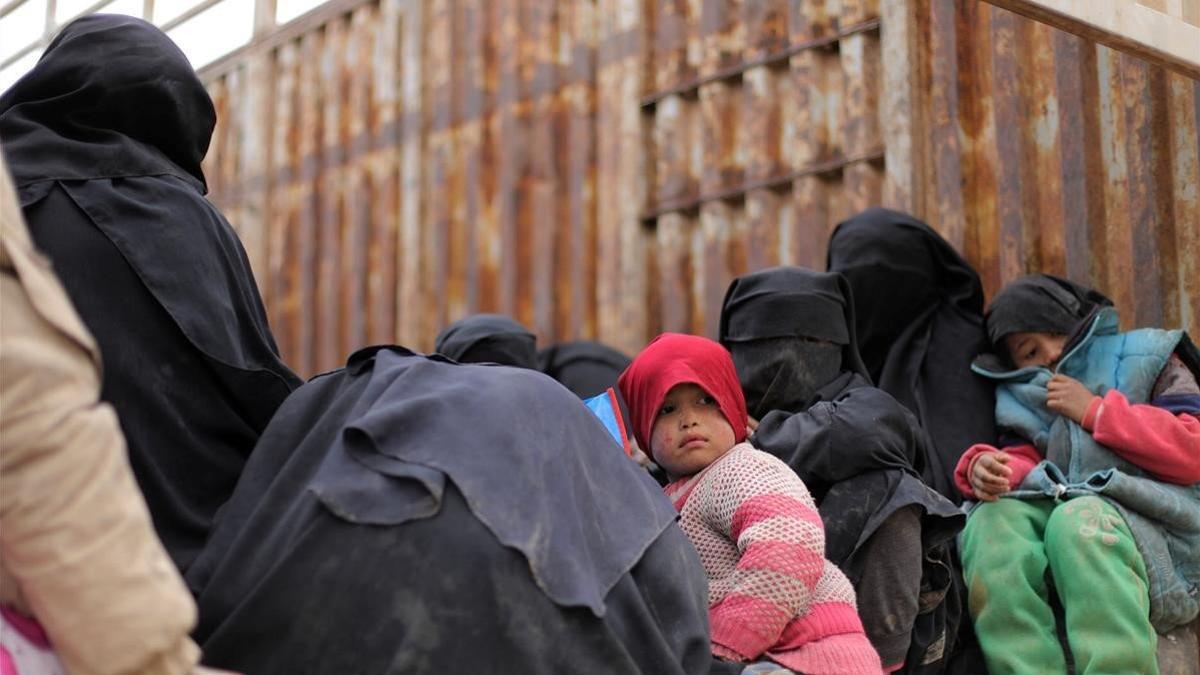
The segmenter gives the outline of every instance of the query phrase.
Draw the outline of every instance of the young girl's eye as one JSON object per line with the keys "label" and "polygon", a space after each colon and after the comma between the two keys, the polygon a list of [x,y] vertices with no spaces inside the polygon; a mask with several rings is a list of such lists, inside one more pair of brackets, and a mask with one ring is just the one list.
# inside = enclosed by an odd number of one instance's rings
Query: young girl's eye
{"label": "young girl's eye", "polygon": [[669,414],[675,410],[675,406],[671,404],[665,404],[658,410],[657,415],[662,416]]}
{"label": "young girl's eye", "polygon": [[712,405],[716,402],[711,396],[705,395],[699,396],[698,403],[701,405]]}

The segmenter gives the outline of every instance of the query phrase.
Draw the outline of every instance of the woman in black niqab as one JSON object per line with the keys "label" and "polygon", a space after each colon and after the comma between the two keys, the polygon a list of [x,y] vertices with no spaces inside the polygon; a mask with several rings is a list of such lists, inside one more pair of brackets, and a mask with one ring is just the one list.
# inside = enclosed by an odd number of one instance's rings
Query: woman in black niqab
{"label": "woman in black niqab", "polygon": [[655,483],[614,445],[605,428],[576,397],[539,372],[485,365],[464,365],[394,347],[375,347],[352,354],[346,368],[313,378],[287,400],[265,433],[206,548],[186,577],[197,596],[201,620],[195,634],[207,664],[250,673],[707,673],[713,668],[707,628],[707,583],[695,551],[675,523],[675,512]]}
{"label": "woman in black niqab", "polygon": [[536,338],[529,330],[515,320],[501,314],[477,314],[466,317],[447,326],[436,338],[434,351],[461,363],[492,363],[536,370],[538,364],[537,357]]}
{"label": "woman in black niqab", "polygon": [[34,241],[50,259],[83,320],[99,343],[103,364],[102,397],[115,407],[128,442],[132,467],[149,506],[157,532],[179,569],[186,570],[204,543],[214,515],[232,491],[244,462],[275,410],[300,381],[280,360],[245,253],[233,229],[207,200],[202,164],[215,123],[214,105],[182,52],[157,28],[136,18],[93,14],[70,23],[55,38],[34,68],[0,98],[0,136]]}
{"label": "woman in black niqab", "polygon": [[874,207],[839,224],[829,241],[828,270],[845,276],[853,290],[859,349],[869,374],[877,386],[887,392],[917,416],[933,442],[923,477],[934,489],[957,504],[963,499],[952,481],[958,458],[972,443],[994,441],[994,388],[970,372],[971,361],[988,346],[983,320],[983,291],[977,272],[931,227],[905,213]]}
{"label": "woman in black niqab", "polygon": [[[869,635],[887,665],[904,662],[906,672],[942,672],[946,656],[953,652],[961,612],[948,548],[964,522],[962,512],[919,480],[930,442],[913,415],[887,393],[873,386],[858,352],[852,290],[842,276],[794,267],[776,267],[736,278],[725,295],[720,322],[720,340],[731,352],[751,412],[760,422],[749,442],[789,463],[813,493],[826,529],[826,556],[846,573],[859,594],[859,610]],[[918,611],[918,592],[926,592],[925,606]]]}

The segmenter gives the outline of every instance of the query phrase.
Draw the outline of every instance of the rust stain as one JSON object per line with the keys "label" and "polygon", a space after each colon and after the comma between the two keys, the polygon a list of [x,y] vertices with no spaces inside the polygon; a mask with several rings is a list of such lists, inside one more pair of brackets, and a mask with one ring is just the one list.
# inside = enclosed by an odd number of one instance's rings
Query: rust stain
{"label": "rust stain", "polygon": [[[216,202],[243,236],[285,358],[305,375],[336,365],[364,343],[398,341],[426,350],[443,323],[469,312],[497,310],[529,324],[543,341],[596,337],[633,352],[659,329],[714,334],[725,287],[734,275],[778,263],[823,267],[828,233],[839,220],[894,193],[890,182],[903,180],[925,218],[981,271],[989,294],[1024,271],[1050,271],[1092,284],[1115,297],[1128,325],[1158,323],[1200,330],[1200,232],[1200,142],[1196,141],[1200,84],[1077,37],[971,0],[919,0],[906,13],[880,11],[880,0],[590,0],[559,4],[532,0],[383,0],[358,3],[254,48],[205,75],[220,117],[205,166]],[[880,39],[890,17],[903,16],[910,39],[890,45],[912,68],[883,68]],[[892,100],[909,102],[904,153],[888,151],[897,130],[884,127]],[[910,87],[908,97],[883,97],[887,87]],[[905,167],[883,165],[891,157],[912,157]]]}

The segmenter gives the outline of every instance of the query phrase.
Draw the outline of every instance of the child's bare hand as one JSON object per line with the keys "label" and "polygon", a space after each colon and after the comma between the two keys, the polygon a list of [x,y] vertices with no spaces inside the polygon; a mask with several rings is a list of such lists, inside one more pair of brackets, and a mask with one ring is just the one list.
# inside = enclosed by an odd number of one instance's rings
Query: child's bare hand
{"label": "child's bare hand", "polygon": [[751,416],[747,416],[747,431],[748,435],[753,435],[757,429],[759,425],[759,421]]}
{"label": "child's bare hand", "polygon": [[1060,374],[1055,374],[1049,381],[1047,385],[1047,408],[1052,411],[1081,424],[1095,395],[1080,382],[1070,377]]}
{"label": "child's bare hand", "polygon": [[1010,490],[1009,477],[1012,473],[1012,469],[1006,465],[1010,457],[1004,452],[987,452],[974,461],[969,477],[971,485],[978,500],[987,502],[994,501],[1000,496]]}

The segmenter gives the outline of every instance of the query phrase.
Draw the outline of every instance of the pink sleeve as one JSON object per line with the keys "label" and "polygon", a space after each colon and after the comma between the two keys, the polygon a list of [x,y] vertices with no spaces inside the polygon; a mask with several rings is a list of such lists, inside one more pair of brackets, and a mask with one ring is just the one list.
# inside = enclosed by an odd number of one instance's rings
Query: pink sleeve
{"label": "pink sleeve", "polygon": [[[725,485],[728,489],[726,502],[734,507],[732,512],[721,514],[718,526],[736,545],[740,554],[737,564],[736,584],[723,599],[709,609],[712,642],[735,652],[747,660],[757,658],[778,641],[788,623],[806,609],[824,569],[824,526],[807,489],[794,472],[781,462],[743,456],[738,463],[726,462],[718,468],[737,472]],[[712,476],[720,481],[725,476]]]}
{"label": "pink sleeve", "polygon": [[955,484],[963,495],[968,498],[974,498],[975,494],[969,480],[970,473],[974,463],[979,457],[988,452],[1001,452],[1011,456],[1007,466],[1013,470],[1008,481],[1014,488],[1020,484],[1028,474],[1042,459],[1035,446],[1031,444],[1021,444],[1000,449],[988,444],[977,444],[972,446],[963,454],[955,468],[954,477]]}
{"label": "pink sleeve", "polygon": [[1163,480],[1174,484],[1189,485],[1200,482],[1200,420],[1188,413],[1174,414],[1161,408],[1145,404],[1130,404],[1122,393],[1114,389],[1106,393],[1101,407],[1094,417],[1094,427],[1091,431],[1095,440],[1110,448],[1123,458]]}

